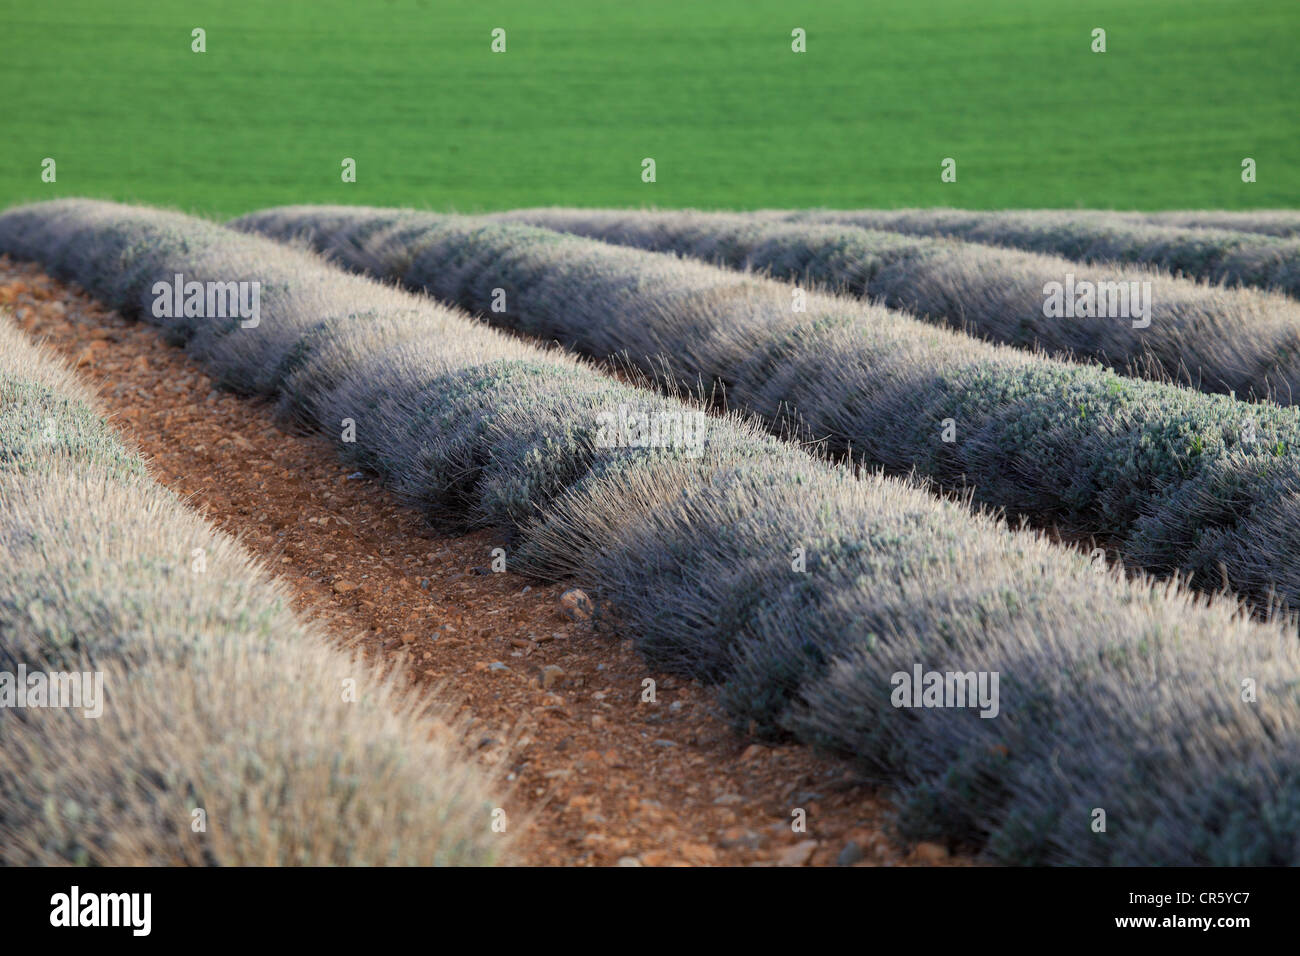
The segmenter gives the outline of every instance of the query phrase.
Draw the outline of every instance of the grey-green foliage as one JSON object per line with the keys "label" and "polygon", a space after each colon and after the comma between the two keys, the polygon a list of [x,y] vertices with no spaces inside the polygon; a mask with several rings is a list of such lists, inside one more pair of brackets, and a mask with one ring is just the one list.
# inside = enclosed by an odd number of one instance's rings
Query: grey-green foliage
{"label": "grey-green foliage", "polygon": [[1300,237],[1300,212],[1293,210],[1250,210],[1246,211],[1180,211],[1116,214],[1132,220],[1166,227],[1213,229],[1261,234],[1287,238]]}
{"label": "grey-green foliage", "polygon": [[[1118,370],[1166,380],[1186,381],[1203,390],[1292,401],[1300,394],[1300,304],[1285,296],[1256,290],[1213,287],[1144,268],[1088,267],[1063,258],[948,239],[917,237],[839,222],[785,222],[771,214],[744,215],[685,212],[634,212],[540,209],[503,214],[498,217],[654,251],[670,252],[869,298],[992,341],[1096,360]],[[1043,315],[1048,282],[1075,288],[1086,282],[1107,290],[1133,289],[1133,282],[1150,290],[1149,316],[1070,318]]]}
{"label": "grey-green foliage", "polygon": [[[241,548],[150,478],[141,460],[117,437],[73,375],[4,320],[0,324],[0,672],[17,681],[20,671],[100,672],[103,682],[98,717],[82,715],[95,707],[0,710],[0,863],[8,865],[277,865],[480,864],[496,860],[504,843],[490,828],[488,782],[395,674],[387,677],[327,645],[328,637],[294,618],[285,590]],[[193,809],[207,813],[207,831],[191,830]],[[342,698],[346,679],[358,685],[354,702]]]}
{"label": "grey-green foliage", "polygon": [[[1300,705],[1293,681],[1300,659],[1290,622],[1253,623],[1229,601],[1206,602],[1178,589],[1096,572],[1083,556],[902,481],[832,466],[731,416],[710,418],[698,457],[678,447],[630,448],[601,440],[596,419],[625,405],[669,415],[694,411],[678,401],[633,389],[561,355],[508,338],[431,301],[340,274],[326,315],[314,293],[318,262],[302,252],[231,232],[224,241],[237,261],[257,253],[272,268],[300,273],[262,318],[288,349],[248,360],[246,379],[302,392],[294,411],[433,515],[493,525],[514,534],[514,566],[542,576],[573,575],[656,663],[714,680],[735,721],[827,746],[904,790],[911,828],[923,821],[952,839],[974,841],[1004,861],[1194,863],[1231,855],[1239,863],[1281,857],[1297,863],[1297,822],[1274,815],[1278,803],[1293,798]],[[901,709],[889,705],[891,676],[918,663],[928,668],[995,669],[1002,675],[1001,716],[985,720],[971,710]],[[1197,825],[1206,780],[1232,780],[1235,817]],[[1103,800],[1113,822],[1108,837],[1092,837],[1079,807]],[[1080,788],[1076,800],[1058,803],[1061,746]],[[59,230],[41,236],[38,209],[23,222],[29,250],[53,244]],[[1260,702],[1248,706],[1236,696],[1239,674],[1257,680]],[[337,423],[346,416],[356,422],[356,442],[341,442]],[[123,223],[160,214],[114,207]],[[464,266],[485,250],[467,242],[456,261]],[[1273,779],[1249,776],[1264,761],[1278,767]],[[0,216],[0,248],[7,248],[11,219]],[[1276,835],[1262,850],[1251,829]],[[468,266],[456,281],[483,283]],[[372,342],[363,333],[368,321],[381,331]],[[1150,775],[1151,787],[1127,786]],[[402,315],[385,326],[389,307]]]}
{"label": "grey-green foliage", "polygon": [[[791,286],[690,261],[516,224],[386,210],[331,211],[318,231],[312,206],[255,213],[239,221],[240,227],[282,237],[299,236],[342,262],[480,312],[491,321],[564,344],[596,358],[625,355],[647,372],[668,371],[675,380],[724,384],[730,405],[758,414],[772,427],[784,431],[793,410],[811,435],[896,473],[918,472],[951,489],[971,485],[976,500],[1051,524],[1072,535],[1094,535],[1152,573],[1184,572],[1209,589],[1228,584],[1262,604],[1278,597],[1300,606],[1300,505],[1300,409],[1212,395],[985,344],[877,306],[831,296],[809,295],[806,312],[793,312]],[[614,238],[655,232],[704,255],[709,219],[692,223],[688,239],[674,227],[679,217],[625,215]],[[714,245],[750,248],[733,230],[721,226]],[[504,289],[506,312],[491,311],[497,288]],[[757,237],[768,228],[756,222],[748,227]],[[950,419],[955,441],[943,440]]]}
{"label": "grey-green foliage", "polygon": [[942,209],[886,211],[828,211],[787,213],[786,218],[812,222],[836,222],[921,236],[941,236],[1056,255],[1083,262],[1139,264],[1163,269],[1173,274],[1210,281],[1279,291],[1300,298],[1300,239],[1251,232],[1208,228],[1196,229],[1134,221],[1095,211],[1016,211],[982,212]]}

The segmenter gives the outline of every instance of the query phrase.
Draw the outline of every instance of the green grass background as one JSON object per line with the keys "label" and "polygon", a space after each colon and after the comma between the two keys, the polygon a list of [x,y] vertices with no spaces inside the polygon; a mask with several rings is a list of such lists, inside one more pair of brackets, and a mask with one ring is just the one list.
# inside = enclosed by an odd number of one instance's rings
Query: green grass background
{"label": "green grass background", "polygon": [[[1300,4],[1295,0],[709,0],[470,2],[391,0],[204,0],[182,4],[152,0],[0,0],[0,205],[68,194],[165,204],[223,217],[279,202],[352,202],[473,211],[542,204],[721,207],[950,205],[968,207],[1239,208],[1300,206]],[[40,161],[49,155],[58,162],[58,183],[40,183]],[[639,162],[648,155],[657,160],[658,182],[642,184]],[[507,29],[508,53],[488,52],[493,27]],[[1108,53],[1090,53],[1092,27],[1107,29]],[[1240,182],[1243,156],[1258,160],[1258,183]],[[958,183],[940,183],[940,161],[957,159]],[[206,28],[208,53],[191,53],[190,30]],[[340,160],[357,159],[358,182],[340,182]],[[790,52],[790,31],[806,28],[808,53]]]}

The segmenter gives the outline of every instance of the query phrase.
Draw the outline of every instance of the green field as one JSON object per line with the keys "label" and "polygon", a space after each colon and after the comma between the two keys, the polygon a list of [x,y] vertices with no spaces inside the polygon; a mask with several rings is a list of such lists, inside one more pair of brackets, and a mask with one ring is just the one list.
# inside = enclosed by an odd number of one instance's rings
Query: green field
{"label": "green field", "polygon": [[[175,3],[141,0],[9,3],[0,15],[0,74],[3,78],[0,207],[22,200],[80,195],[171,205],[209,215],[231,215],[271,204],[347,202],[475,211],[541,204],[750,207],[951,205],[968,207],[1243,208],[1300,206],[1299,5],[1293,0],[1096,0],[826,0],[814,3],[724,0],[630,4],[576,0],[548,3],[301,0]],[[1242,184],[1239,166],[1246,155],[1258,161],[1258,182]],[[940,183],[942,158],[958,160],[958,182]],[[1092,28],[1106,28],[1108,53],[1090,52]],[[489,52],[492,28],[507,30],[507,53]],[[357,159],[357,183],[340,182],[342,158]],[[193,27],[207,30],[207,53],[190,52]],[[57,183],[40,182],[44,157],[57,159]],[[806,29],[808,52],[790,52],[794,27]],[[641,182],[641,159],[657,162],[657,183]]]}

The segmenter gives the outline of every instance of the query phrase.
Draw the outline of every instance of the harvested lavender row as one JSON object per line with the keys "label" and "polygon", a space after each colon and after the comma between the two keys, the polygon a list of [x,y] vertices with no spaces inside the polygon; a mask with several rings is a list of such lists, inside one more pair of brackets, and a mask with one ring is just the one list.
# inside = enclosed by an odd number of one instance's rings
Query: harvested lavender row
{"label": "harvested lavender row", "polygon": [[[282,397],[295,414],[337,441],[341,454],[370,466],[433,516],[461,515],[514,533],[509,560],[537,575],[572,575],[609,605],[644,653],[660,663],[717,681],[734,718],[833,748],[901,789],[909,829],[982,844],[994,859],[1022,862],[1296,862],[1300,831],[1300,703],[1294,683],[1300,652],[1289,625],[1251,622],[1230,602],[1207,602],[1174,588],[1097,572],[1079,555],[899,481],[829,466],[730,417],[709,419],[698,444],[679,442],[670,424],[697,413],[688,405],[624,386],[566,358],[510,339],[436,303],[331,270],[306,253],[172,214],[88,202],[60,202],[0,215],[0,249],[45,262],[121,307],[137,309],[231,379]],[[151,307],[157,285],[176,273],[201,282],[265,279],[257,324],[158,316]],[[645,429],[601,434],[627,406],[676,437],[648,448]],[[941,675],[938,701],[930,691],[904,685],[917,670]],[[1091,829],[1099,806],[1108,814],[1105,833]],[[1131,759],[1112,745],[1116,739],[1134,742]]]}
{"label": "harvested lavender row", "polygon": [[775,213],[787,219],[819,223],[840,223],[919,236],[941,236],[1056,255],[1087,263],[1127,263],[1156,267],[1173,274],[1211,282],[1258,287],[1300,297],[1300,239],[1221,229],[1191,229],[1127,221],[1096,212],[1046,211],[979,212],[945,209],[890,211],[843,211]]}
{"label": "harvested lavender row", "polygon": [[[328,646],[329,637],[294,617],[288,595],[250,555],[150,478],[141,460],[120,441],[73,375],[45,352],[31,346],[5,317],[0,323],[0,682],[0,743],[0,863],[7,865],[477,865],[496,861],[506,842],[491,830],[491,783],[399,682]],[[17,698],[37,675],[52,674],[40,704]],[[341,697],[347,680],[358,686],[355,701]],[[201,809],[205,828],[191,827]]]}
{"label": "harvested lavender row", "polygon": [[668,252],[861,296],[996,342],[1096,360],[1121,372],[1189,383],[1205,391],[1251,397],[1271,396],[1286,404],[1300,399],[1300,304],[1286,296],[1249,289],[1218,288],[1140,268],[1093,268],[1063,258],[946,239],[919,238],[836,223],[789,223],[762,215],[538,209],[493,216],[653,251]]}
{"label": "harvested lavender row", "polygon": [[1263,604],[1278,596],[1300,607],[1300,408],[1248,403],[1051,360],[977,341],[877,306],[829,296],[806,295],[804,312],[793,312],[794,288],[695,262],[525,226],[389,210],[289,207],[245,216],[237,227],[283,238],[301,237],[348,265],[478,311],[492,322],[551,339],[598,358],[626,355],[648,373],[666,369],[676,381],[722,383],[732,405],[760,415],[774,431],[785,431],[792,408],[812,435],[894,473],[917,472],[952,490],[972,484],[976,500],[1038,519],[1075,535],[1094,535],[1119,548],[1126,560],[1158,574],[1181,571],[1209,590],[1228,584]]}

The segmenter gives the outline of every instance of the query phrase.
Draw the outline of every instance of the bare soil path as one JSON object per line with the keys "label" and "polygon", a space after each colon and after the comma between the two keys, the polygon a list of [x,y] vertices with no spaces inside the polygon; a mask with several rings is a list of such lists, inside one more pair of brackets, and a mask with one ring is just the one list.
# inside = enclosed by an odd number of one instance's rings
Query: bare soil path
{"label": "bare soil path", "polygon": [[[842,765],[797,746],[766,747],[745,740],[728,729],[706,687],[652,672],[626,639],[612,640],[562,613],[563,585],[540,585],[511,573],[490,573],[492,534],[449,536],[434,531],[369,477],[352,477],[324,439],[285,432],[274,421],[270,407],[219,389],[184,352],[166,344],[154,328],[124,318],[31,266],[0,257],[0,302],[23,329],[67,357],[95,388],[116,426],[149,460],[154,476],[267,561],[294,590],[298,611],[359,642],[369,655],[405,656],[416,664],[416,677],[460,704],[483,762],[500,765],[515,787],[506,818],[528,828],[518,845],[518,863],[551,865],[820,865],[860,856],[859,866],[954,862],[941,847],[925,843],[905,853],[887,839],[882,828],[887,804]],[[656,680],[655,702],[642,701],[644,679]],[[799,809],[807,820],[804,833],[795,829]]]}

